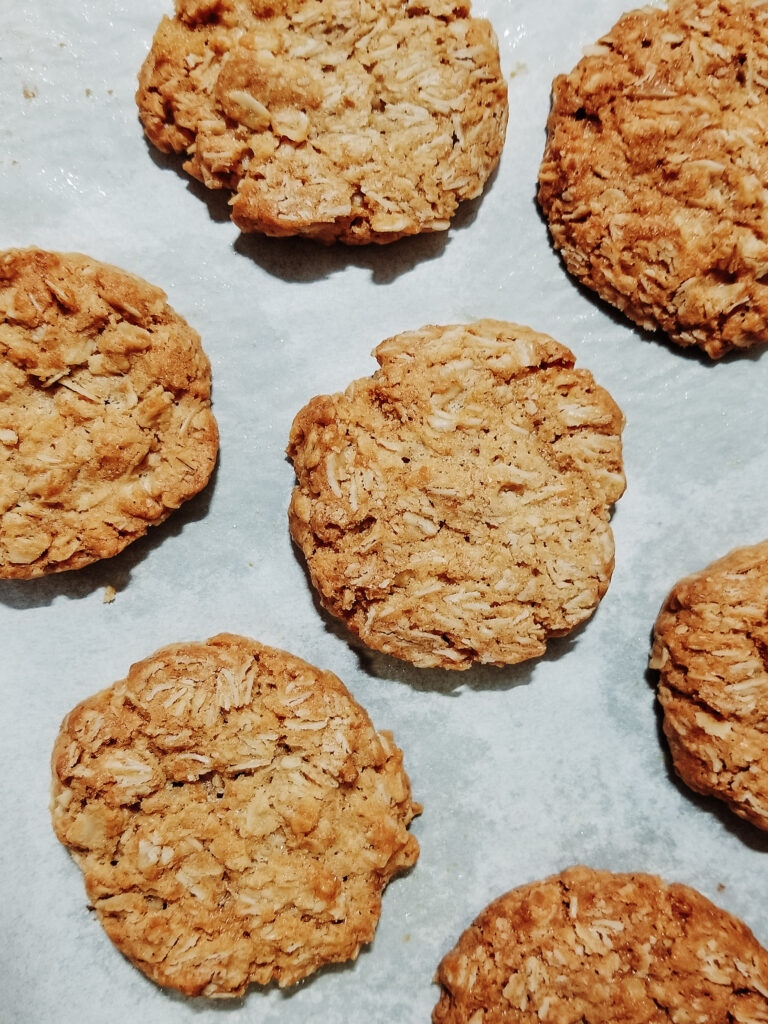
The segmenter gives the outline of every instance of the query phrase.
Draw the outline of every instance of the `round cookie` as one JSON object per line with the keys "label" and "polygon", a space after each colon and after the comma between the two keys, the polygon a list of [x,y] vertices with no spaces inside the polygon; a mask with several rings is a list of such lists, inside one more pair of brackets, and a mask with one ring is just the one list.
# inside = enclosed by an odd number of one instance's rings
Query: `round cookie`
{"label": "round cookie", "polygon": [[136,276],[78,254],[64,254],[29,249],[0,252],[0,578],[29,578],[82,566],[117,553],[206,486],[219,450],[217,428],[210,406],[210,367],[196,332],[166,304],[164,293]]}
{"label": "round cookie", "polygon": [[763,83],[768,77],[768,6],[731,0],[672,0],[666,10],[647,7],[625,14],[569,75],[555,78],[545,153],[539,175],[539,201],[548,220],[554,243],[570,272],[646,330],[660,329],[681,346],[699,346],[711,357],[765,342],[768,337],[768,224],[765,211],[768,174],[768,98]]}
{"label": "round cookie", "polygon": [[768,540],[754,546],[737,549],[675,585],[666,600],[656,621],[650,667],[659,670],[658,697],[664,713],[663,729],[671,751],[676,774],[695,791],[724,800],[734,812],[760,828],[768,831]]}
{"label": "round cookie", "polygon": [[324,242],[388,242],[406,235],[446,229],[459,201],[478,196],[501,155],[507,119],[507,89],[500,71],[497,42],[488,21],[471,18],[469,0],[456,4],[438,0],[410,6],[398,0],[312,0],[177,0],[174,20],[163,18],[139,77],[137,104],[148,137],[161,151],[187,154],[184,169],[210,189],[232,189],[232,218],[241,230],[274,236],[305,235]]}
{"label": "round cookie", "polygon": [[340,619],[370,647],[424,666],[465,669],[475,662],[509,664],[543,654],[548,637],[567,633],[591,614],[607,588],[614,563],[609,509],[624,491],[620,435],[624,418],[614,402],[586,370],[575,370],[573,353],[550,338],[518,325],[486,319],[468,326],[427,327],[390,338],[373,352],[381,367],[372,377],[355,381],[343,394],[316,397],[294,418],[288,450],[298,476],[289,511],[291,535],[306,557],[312,581],[325,608]]}
{"label": "round cookie", "polygon": [[717,1024],[727,1021],[763,1021],[768,1019],[768,954],[743,923],[711,903],[694,889],[644,874],[617,874],[577,866],[549,878],[512,890],[490,904],[461,936],[455,948],[442,959],[435,980],[444,988],[432,1016],[434,1024],[659,1024],[663,1022]]}
{"label": "round cookie", "polygon": [[367,715],[337,678],[286,653],[225,633],[204,643],[172,644],[132,667],[127,678],[81,703],[64,721],[53,752],[52,814],[55,831],[83,871],[88,898],[111,940],[145,975],[189,995],[236,996],[251,983],[291,985],[326,963],[355,958],[363,944],[372,940],[380,912],[381,893],[391,876],[417,861],[418,843],[405,828],[421,807],[413,803],[400,752],[388,732],[377,734]]}

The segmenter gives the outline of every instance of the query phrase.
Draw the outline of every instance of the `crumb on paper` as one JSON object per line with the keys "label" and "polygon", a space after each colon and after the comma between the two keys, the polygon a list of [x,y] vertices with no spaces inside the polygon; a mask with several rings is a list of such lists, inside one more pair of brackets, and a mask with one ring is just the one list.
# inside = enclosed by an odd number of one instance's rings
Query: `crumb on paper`
{"label": "crumb on paper", "polygon": [[22,87],[23,94],[26,99],[32,99],[36,98],[38,94],[36,88],[30,85],[24,84]]}
{"label": "crumb on paper", "polygon": [[117,591],[113,585],[107,585],[104,590],[103,599],[103,604],[111,604],[115,599]]}

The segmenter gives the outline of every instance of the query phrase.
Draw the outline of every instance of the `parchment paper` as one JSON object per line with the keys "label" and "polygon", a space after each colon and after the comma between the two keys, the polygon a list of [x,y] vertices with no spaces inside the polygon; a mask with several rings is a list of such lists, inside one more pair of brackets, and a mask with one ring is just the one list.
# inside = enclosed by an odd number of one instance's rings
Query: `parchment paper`
{"label": "parchment paper", "polygon": [[[272,1024],[427,1021],[438,992],[431,980],[438,961],[487,902],[507,889],[580,862],[599,868],[652,871],[693,886],[742,918],[768,946],[767,836],[673,781],[646,670],[650,629],[664,596],[675,581],[734,547],[766,538],[768,352],[729,358],[715,365],[644,335],[567,278],[533,200],[552,77],[569,69],[622,12],[623,0],[483,0],[474,9],[494,21],[509,87],[510,123],[501,167],[481,200],[466,205],[447,234],[362,250],[241,236],[228,219],[224,194],[211,196],[145,143],[133,100],[135,77],[168,0],[76,0],[70,3],[2,1],[0,45],[0,245],[77,250],[136,272],[167,291],[172,305],[200,332],[212,363],[222,453],[214,481],[203,494],[114,560],[40,581],[0,583],[0,685],[3,770],[0,854],[0,1019],[9,1024],[255,1021]],[[423,848],[417,867],[388,887],[376,939],[355,964],[327,969],[290,992],[254,990],[233,1004],[186,1000],[151,984],[113,948],[88,906],[79,871],[53,835],[48,816],[49,756],[62,716],[80,700],[125,675],[130,664],[169,642],[205,638],[221,630],[245,633],[338,673],[379,727],[393,730],[424,813],[412,826]],[[506,670],[424,671],[364,650],[316,606],[285,518],[294,473],[283,455],[292,416],[313,394],[338,390],[376,368],[368,353],[379,341],[401,330],[485,316],[514,320],[550,334],[569,346],[624,409],[627,491],[615,512],[616,571],[597,614],[572,637],[552,643],[545,658]],[[108,584],[118,591],[113,604],[102,603]]]}

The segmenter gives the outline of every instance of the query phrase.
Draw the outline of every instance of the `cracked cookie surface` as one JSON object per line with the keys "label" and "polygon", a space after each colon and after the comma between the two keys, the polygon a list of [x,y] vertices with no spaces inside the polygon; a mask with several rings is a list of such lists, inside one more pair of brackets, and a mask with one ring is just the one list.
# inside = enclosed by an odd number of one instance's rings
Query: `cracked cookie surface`
{"label": "cracked cookie surface", "polygon": [[651,668],[659,670],[658,698],[664,712],[663,729],[671,750],[675,771],[694,791],[723,800],[736,813],[761,829],[768,830],[768,541],[753,546],[736,549],[699,572],[679,581],[669,594],[655,624]]}
{"label": "cracked cookie surface", "polygon": [[298,476],[289,511],[291,535],[303,552],[322,604],[371,647],[423,666],[465,669],[475,662],[509,664],[542,654],[549,636],[565,634],[591,615],[607,588],[614,563],[609,509],[624,491],[620,436],[624,418],[614,402],[586,370],[575,370],[573,353],[550,338],[518,325],[486,319],[468,326],[427,327],[390,338],[373,352],[381,367],[372,377],[355,381],[343,394],[316,397],[294,418],[288,450]]}
{"label": "cracked cookie surface", "polygon": [[768,1022],[768,955],[745,925],[693,889],[644,874],[615,874],[577,866],[544,880],[515,889],[491,903],[462,935],[456,947],[443,958],[435,979],[444,989],[432,1015],[434,1024],[648,1024],[692,1022],[720,1024],[725,1021]]}
{"label": "cracked cookie surface", "polygon": [[5,251],[0,257],[0,578],[29,578],[85,565],[116,554],[204,487],[214,467],[218,446],[217,426],[210,408],[210,367],[196,332],[166,304],[164,292],[133,275],[85,256],[30,249]]}
{"label": "cracked cookie surface", "polygon": [[478,196],[501,155],[507,119],[507,98],[495,37],[487,20],[471,18],[469,3],[447,4],[442,0],[415,5],[396,0],[284,0],[177,0],[175,18],[162,20],[139,76],[137,104],[148,137],[161,151],[187,154],[184,169],[210,189],[232,189],[232,218],[240,229],[276,236],[305,235],[326,242],[386,242],[415,233],[446,229],[459,201]]}
{"label": "cracked cookie surface", "polygon": [[643,8],[624,15],[570,74],[555,78],[546,148],[539,176],[539,200],[568,271],[643,328],[664,331],[675,344],[699,347],[714,359],[731,350],[765,343],[768,331],[768,225],[766,210],[768,179],[768,6],[737,0],[672,0],[668,9]]}
{"label": "cracked cookie surface", "polygon": [[390,732],[377,733],[367,715],[337,678],[289,654],[225,633],[202,643],[175,644],[132,666],[127,678],[81,703],[65,719],[53,750],[53,827],[83,872],[88,897],[112,941],[136,966],[156,982],[190,995],[236,996],[251,983],[292,985],[325,963],[355,959],[362,945],[372,940],[380,912],[382,891],[392,875],[416,862],[419,846],[406,827],[421,808],[411,800],[410,784]]}

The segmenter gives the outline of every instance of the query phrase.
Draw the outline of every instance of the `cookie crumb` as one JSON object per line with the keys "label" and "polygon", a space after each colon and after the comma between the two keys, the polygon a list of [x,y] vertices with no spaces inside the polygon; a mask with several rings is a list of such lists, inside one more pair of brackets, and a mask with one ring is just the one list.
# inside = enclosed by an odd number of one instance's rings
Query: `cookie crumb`
{"label": "cookie crumb", "polygon": [[103,598],[102,603],[106,604],[110,604],[114,602],[117,592],[115,588],[111,585],[107,585],[104,590]]}

